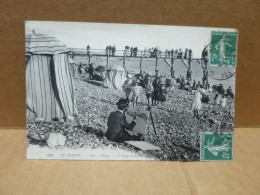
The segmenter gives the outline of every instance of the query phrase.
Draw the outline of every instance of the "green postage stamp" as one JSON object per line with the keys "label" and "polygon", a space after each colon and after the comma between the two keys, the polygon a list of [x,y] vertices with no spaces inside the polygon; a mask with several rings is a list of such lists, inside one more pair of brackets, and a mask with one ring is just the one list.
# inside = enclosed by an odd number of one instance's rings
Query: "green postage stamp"
{"label": "green postage stamp", "polygon": [[212,31],[211,34],[210,56],[210,65],[215,66],[219,65],[226,66],[236,66],[237,56],[237,39],[238,33],[236,32],[226,32],[216,31]]}
{"label": "green postage stamp", "polygon": [[222,133],[216,134],[208,132],[203,132],[202,134],[201,132],[200,143],[200,160],[203,161],[222,161],[233,160],[233,133]]}

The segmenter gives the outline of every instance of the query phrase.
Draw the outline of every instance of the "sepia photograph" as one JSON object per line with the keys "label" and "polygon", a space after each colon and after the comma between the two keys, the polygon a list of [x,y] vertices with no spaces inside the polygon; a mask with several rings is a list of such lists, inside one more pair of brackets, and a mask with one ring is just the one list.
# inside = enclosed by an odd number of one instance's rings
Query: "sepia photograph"
{"label": "sepia photograph", "polygon": [[220,161],[233,160],[233,138],[235,99],[235,85],[237,54],[238,30],[229,28],[219,28],[154,25],[103,23],[64,22],[44,21],[25,21],[26,91],[27,141],[27,159],[100,160],[145,160],[168,161]]}

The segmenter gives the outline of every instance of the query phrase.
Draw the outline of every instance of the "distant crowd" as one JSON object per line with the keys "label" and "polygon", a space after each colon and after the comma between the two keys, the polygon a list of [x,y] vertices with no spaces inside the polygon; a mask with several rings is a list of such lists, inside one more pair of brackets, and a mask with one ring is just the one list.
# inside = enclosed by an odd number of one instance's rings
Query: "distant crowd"
{"label": "distant crowd", "polygon": [[138,47],[132,47],[126,46],[125,48],[127,52],[127,56],[135,57],[137,56],[150,57],[160,57],[171,58],[179,58],[187,59],[192,58],[192,50],[187,48],[183,51],[180,47],[180,49],[173,50],[175,49],[169,49],[171,50],[166,49],[164,52],[159,49],[158,47],[146,48],[143,50],[139,50]]}
{"label": "distant crowd", "polygon": [[[192,57],[192,50],[187,48],[183,50],[184,49],[178,48],[180,49],[167,49],[164,51],[160,50],[158,47],[146,48],[142,50],[135,46],[125,46],[126,55],[131,57],[135,57],[139,56],[148,57],[172,58],[185,59],[191,59]],[[114,46],[108,45],[105,49],[105,54],[111,56],[115,56],[117,50],[116,49],[115,44]],[[87,45],[87,53],[90,54],[90,47],[91,46]]]}
{"label": "distant crowd", "polygon": [[116,50],[115,44],[114,46],[109,45],[109,46],[106,47],[105,50],[106,55],[113,56],[115,56]]}

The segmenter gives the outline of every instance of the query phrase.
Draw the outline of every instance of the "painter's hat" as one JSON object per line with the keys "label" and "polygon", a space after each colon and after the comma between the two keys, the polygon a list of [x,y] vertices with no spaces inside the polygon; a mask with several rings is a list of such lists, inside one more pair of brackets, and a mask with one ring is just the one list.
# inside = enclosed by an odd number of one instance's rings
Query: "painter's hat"
{"label": "painter's hat", "polygon": [[119,107],[124,107],[128,106],[128,101],[127,100],[122,98],[123,99],[119,99],[119,101],[115,104]]}

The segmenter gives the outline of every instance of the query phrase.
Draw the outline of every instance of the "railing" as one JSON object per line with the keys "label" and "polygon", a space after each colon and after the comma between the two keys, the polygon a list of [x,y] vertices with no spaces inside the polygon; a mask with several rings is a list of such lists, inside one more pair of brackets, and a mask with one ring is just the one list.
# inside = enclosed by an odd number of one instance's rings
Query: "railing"
{"label": "railing", "polygon": [[164,51],[152,51],[148,50],[134,51],[129,50],[131,49],[121,50],[117,50],[113,51],[112,49],[91,49],[73,48],[69,48],[70,52],[76,55],[82,55],[101,56],[108,56],[113,57],[111,56],[122,57],[129,57],[148,58],[166,58],[170,59],[172,58],[176,59],[187,59],[188,61],[188,55],[184,58],[184,56],[174,52],[174,53],[168,51],[162,52]]}

